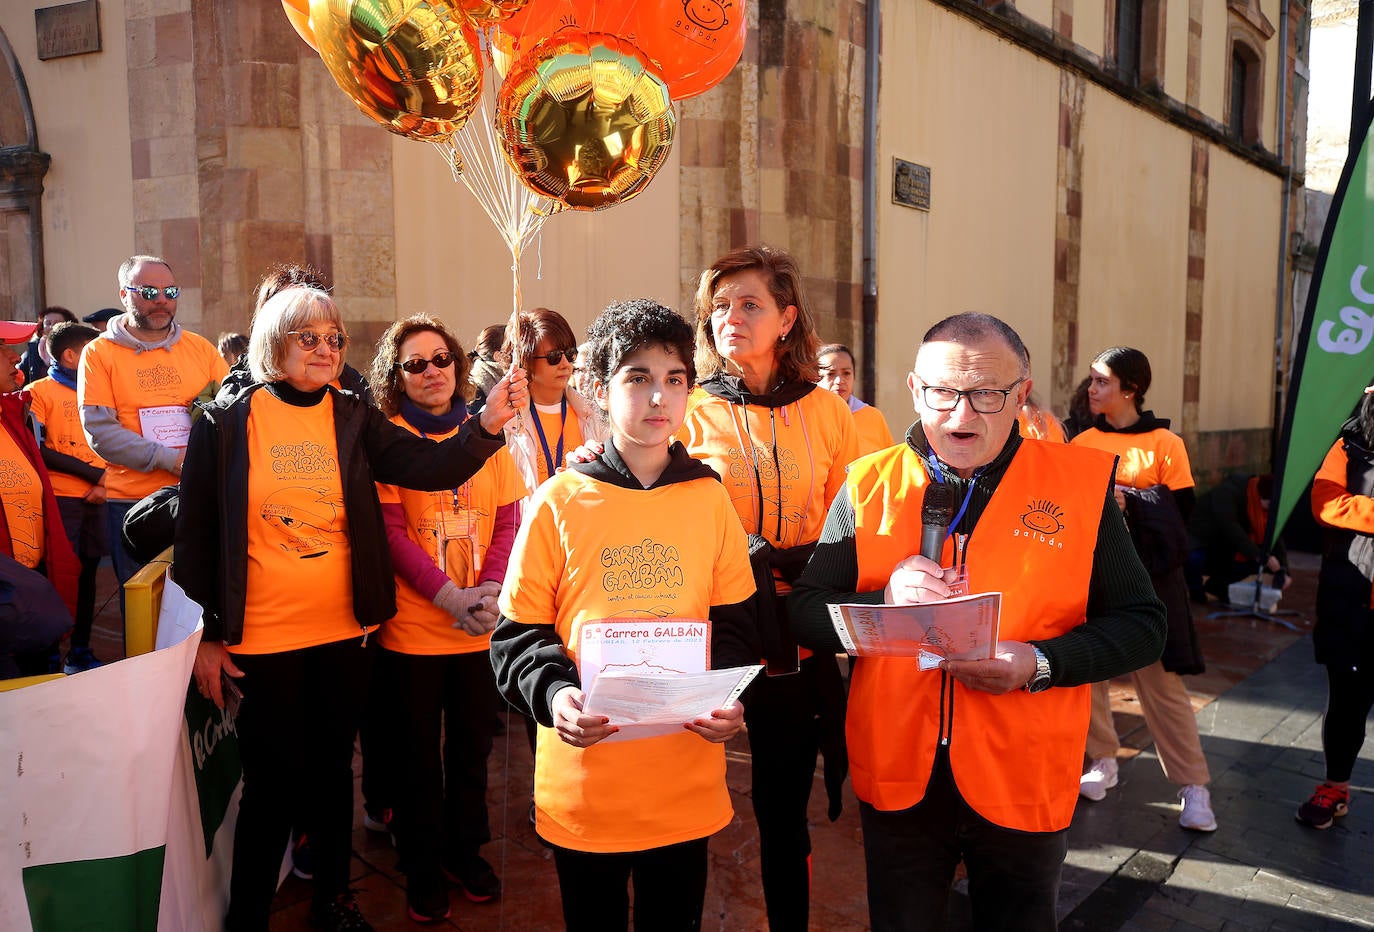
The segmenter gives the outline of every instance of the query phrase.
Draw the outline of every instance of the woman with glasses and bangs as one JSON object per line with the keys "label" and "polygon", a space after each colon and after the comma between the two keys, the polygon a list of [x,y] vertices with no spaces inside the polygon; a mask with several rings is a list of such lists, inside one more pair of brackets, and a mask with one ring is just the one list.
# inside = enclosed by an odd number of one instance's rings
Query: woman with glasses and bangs
{"label": "woman with glasses and bangs", "polygon": [[355,395],[334,389],[348,338],[338,309],[324,290],[292,286],[266,301],[254,317],[248,354],[253,383],[206,406],[190,435],[182,477],[175,560],[179,582],[204,609],[204,633],[193,669],[196,686],[219,707],[239,698],[236,724],[245,785],[236,829],[227,929],[266,929],[283,853],[300,802],[315,861],[312,923],[321,929],[369,929],[348,887],[352,814],[352,751],[372,672],[369,634],[397,612],[393,567],[375,481],[434,491],[462,486],[502,445],[501,429],[527,397],[524,373],[514,369],[493,391],[485,412],[439,444],[396,425]]}
{"label": "woman with glasses and bangs", "polygon": [[[497,602],[526,492],[508,452],[501,448],[467,482],[439,491],[419,491],[387,485],[378,486],[397,583],[397,614],[378,631],[377,694],[384,767],[396,780],[394,831],[407,883],[408,917],[420,923],[438,922],[451,915],[445,878],[458,885],[470,902],[487,902],[500,895],[500,880],[478,849],[491,838],[486,802],[487,766],[500,704],[487,648],[497,619]],[[458,433],[467,419],[469,361],[455,337],[437,320],[421,313],[394,323],[380,339],[370,378],[378,408],[397,425],[436,444]]]}
{"label": "woman with glasses and bangs", "polygon": [[507,443],[511,454],[531,494],[564,465],[565,455],[587,442],[604,440],[605,429],[598,415],[572,384],[578,341],[568,322],[556,311],[543,307],[519,313],[516,333],[508,334],[504,351],[507,358],[515,357],[528,371],[531,408],[524,416],[507,424]]}

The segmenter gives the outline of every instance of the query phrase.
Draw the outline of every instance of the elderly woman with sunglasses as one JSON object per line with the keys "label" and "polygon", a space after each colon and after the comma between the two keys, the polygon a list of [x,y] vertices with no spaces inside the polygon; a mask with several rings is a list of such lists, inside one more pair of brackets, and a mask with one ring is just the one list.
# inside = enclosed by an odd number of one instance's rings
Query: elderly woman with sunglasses
{"label": "elderly woman with sunglasses", "polygon": [[[519,503],[527,493],[506,450],[498,450],[472,478],[451,488],[428,492],[384,486],[379,489],[397,581],[398,612],[378,633],[377,687],[385,766],[395,776],[394,830],[407,883],[408,916],[419,923],[439,922],[451,913],[444,878],[459,886],[470,902],[487,902],[500,894],[500,880],[478,849],[491,839],[487,806],[487,765],[500,706],[487,646],[498,617],[496,603],[520,519]],[[467,420],[469,360],[454,336],[437,320],[421,313],[396,322],[382,335],[370,375],[376,405],[398,426],[438,444],[459,431]]]}
{"label": "elderly woman with sunglasses", "polygon": [[516,334],[508,336],[505,352],[529,368],[529,393],[533,403],[530,411],[506,426],[508,447],[531,494],[563,465],[565,456],[585,443],[603,440],[606,432],[600,417],[572,383],[577,352],[577,340],[568,322],[557,312],[545,307],[519,313]]}
{"label": "elderly woman with sunglasses", "polygon": [[428,490],[452,489],[474,476],[502,445],[501,429],[527,397],[523,371],[515,370],[493,389],[484,413],[438,444],[389,422],[376,408],[329,384],[338,376],[347,337],[339,311],[326,292],[306,286],[282,290],[261,307],[254,318],[248,354],[254,381],[238,393],[208,405],[192,429],[183,470],[175,562],[178,581],[204,609],[204,631],[193,671],[198,690],[223,708],[227,692],[241,695],[236,724],[245,783],[235,836],[228,929],[266,929],[281,859],[300,803],[315,862],[312,920],[319,929],[369,929],[348,889],[353,778],[352,749],[371,676],[370,632],[397,613],[395,582],[375,481]]}

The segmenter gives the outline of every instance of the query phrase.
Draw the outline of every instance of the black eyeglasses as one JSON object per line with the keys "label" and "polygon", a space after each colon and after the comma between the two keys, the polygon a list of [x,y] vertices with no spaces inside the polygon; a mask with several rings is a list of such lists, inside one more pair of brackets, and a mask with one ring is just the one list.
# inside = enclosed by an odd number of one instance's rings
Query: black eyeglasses
{"label": "black eyeglasses", "polygon": [[996,414],[1004,409],[1008,396],[1025,378],[1019,378],[1006,389],[987,389],[961,390],[923,384],[921,390],[924,403],[934,411],[945,412],[955,410],[961,397],[967,397],[974,411],[981,414]]}
{"label": "black eyeglasses", "polygon": [[151,301],[156,299],[160,293],[170,300],[174,300],[178,297],[180,289],[177,285],[169,286],[160,289],[154,286],[130,284],[123,286],[123,290],[136,293],[146,300]]}
{"label": "black eyeglasses", "polygon": [[345,333],[337,331],[326,334],[321,334],[311,330],[303,330],[301,331],[288,331],[287,334],[295,337],[300,347],[308,351],[316,349],[322,340],[333,350],[340,351],[347,345],[348,337]]}
{"label": "black eyeglasses", "polygon": [[438,369],[446,369],[453,365],[456,357],[449,351],[439,351],[431,359],[414,358],[398,364],[399,368],[412,375],[421,375],[431,364]]}
{"label": "black eyeglasses", "polygon": [[576,347],[560,350],[555,350],[535,358],[542,359],[552,366],[558,365],[561,357],[565,359],[570,363],[574,362],[578,351]]}

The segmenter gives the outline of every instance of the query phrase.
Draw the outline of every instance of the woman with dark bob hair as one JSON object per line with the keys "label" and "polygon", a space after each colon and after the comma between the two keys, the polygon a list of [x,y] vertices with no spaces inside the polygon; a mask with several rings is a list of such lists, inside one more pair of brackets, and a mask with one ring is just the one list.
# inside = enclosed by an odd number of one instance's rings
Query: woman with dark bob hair
{"label": "woman with dark bob hair", "polygon": [[[1153,379],[1149,360],[1141,350],[1118,345],[1101,352],[1091,363],[1087,396],[1094,425],[1073,437],[1071,443],[1109,451],[1117,456],[1116,496],[1156,593],[1166,606],[1168,636],[1162,659],[1131,674],[1147,724],[1155,742],[1166,778],[1179,787],[1178,794],[1183,803],[1178,822],[1185,829],[1210,833],[1217,828],[1208,788],[1210,773],[1201,745],[1194,710],[1180,674],[1202,673],[1202,660],[1193,626],[1183,567],[1187,554],[1186,524],[1195,501],[1193,476],[1183,440],[1169,429],[1169,423],[1143,406]],[[1117,783],[1119,741],[1113,722],[1107,682],[1093,684],[1091,717],[1086,748],[1090,763],[1080,782],[1080,795],[1097,802]]]}
{"label": "woman with dark bob hair", "polygon": [[584,712],[585,691],[593,688],[587,656],[621,643],[614,632],[652,634],[665,626],[677,629],[674,667],[688,673],[755,663],[759,654],[749,644],[748,599],[753,588],[744,533],[718,477],[676,441],[694,378],[691,326],[669,309],[644,299],[611,304],[591,327],[588,356],[595,400],[609,423],[610,437],[600,455],[553,477],[536,492],[516,542],[491,649],[498,682],[507,699],[532,713],[539,723],[535,778],[537,831],[553,848],[566,926],[571,932],[628,928],[629,887],[633,885],[636,929],[700,930],[711,835],[729,824],[733,815],[725,774],[724,742],[739,731],[743,719],[738,701],[672,727],[670,733],[605,741],[618,731],[617,722]]}
{"label": "woman with dark bob hair", "polygon": [[333,388],[348,339],[339,310],[325,292],[308,286],[280,290],[255,313],[248,352],[253,382],[205,406],[190,435],[182,476],[175,556],[178,580],[204,609],[204,631],[193,670],[198,690],[223,708],[227,692],[242,695],[236,722],[244,785],[236,830],[227,929],[265,929],[297,804],[304,803],[303,823],[315,860],[312,921],[324,929],[369,929],[348,887],[352,809],[352,752],[371,675],[370,632],[396,613],[396,589],[375,481],[428,490],[452,489],[473,476],[502,445],[500,430],[526,397],[523,373],[516,369],[493,392],[487,410],[446,441],[436,444],[395,425],[359,397]]}
{"label": "woman with dark bob hair", "polygon": [[789,628],[785,598],[819,538],[830,503],[843,486],[846,466],[859,454],[854,418],[842,398],[816,385],[818,340],[797,265],[789,254],[760,244],[731,251],[702,272],[696,296],[696,365],[702,379],[689,404],[681,436],[689,452],[719,472],[749,539],[756,584],[757,657],[764,658],[770,674],[754,684],[745,712],[752,757],[752,801],[759,828],[763,886],[771,930],[806,929],[809,915],[810,841],[806,813],[819,749],[825,752],[825,778],[831,819],[839,816],[840,789],[845,773],[843,688],[834,656],[801,655]]}
{"label": "woman with dark bob hair", "polygon": [[[391,776],[395,815],[391,824],[406,877],[408,916],[421,923],[439,922],[451,913],[444,878],[459,886],[469,901],[488,902],[500,894],[500,880],[478,849],[491,839],[487,806],[487,765],[500,706],[488,653],[489,636],[497,621],[496,602],[519,521],[519,501],[527,494],[506,449],[497,450],[474,476],[456,487],[424,492],[388,485],[378,486],[396,578],[398,612],[378,631],[377,702],[368,718],[377,748],[367,748],[365,762]],[[374,399],[391,422],[436,444],[458,433],[469,417],[463,401],[473,388],[467,383],[469,360],[456,339],[438,319],[420,313],[394,323],[381,337],[371,371]]]}

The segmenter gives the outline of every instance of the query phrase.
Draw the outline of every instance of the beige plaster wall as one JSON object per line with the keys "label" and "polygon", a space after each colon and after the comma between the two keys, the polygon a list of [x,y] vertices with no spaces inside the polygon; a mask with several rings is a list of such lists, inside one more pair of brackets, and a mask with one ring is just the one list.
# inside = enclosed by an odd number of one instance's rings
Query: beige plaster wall
{"label": "beige plaster wall", "polygon": [[[875,401],[897,434],[910,422],[911,400],[905,384],[921,334],[940,318],[960,311],[979,310],[1000,315],[1019,331],[1036,360],[1049,360],[1052,319],[1059,71],[1001,41],[964,18],[923,3],[885,7],[885,47],[904,49],[903,55],[883,55],[878,148],[878,395]],[[929,213],[891,203],[894,156],[931,167],[931,209]]]}
{"label": "beige plaster wall", "polygon": [[1073,42],[1100,58],[1105,55],[1106,29],[1106,0],[1076,0],[1073,7]]}
{"label": "beige plaster wall", "polygon": [[124,0],[102,0],[100,6],[101,52],[42,61],[37,58],[34,9],[52,5],[52,0],[25,3],[8,0],[0,4],[0,22],[24,73],[33,106],[40,148],[53,157],[44,184],[42,209],[47,304],[66,306],[80,316],[118,303],[116,276],[118,264],[135,250]]}
{"label": "beige plaster wall", "polygon": [[1277,259],[1282,190],[1280,180],[1258,170],[1220,148],[1211,146],[1209,155],[1208,212],[1199,389],[1199,431],[1265,428],[1272,423],[1275,304],[1275,263]]}
{"label": "beige plaster wall", "polygon": [[1053,28],[1053,0],[1016,0],[1015,4],[1016,10],[1026,17],[1046,27]]}
{"label": "beige plaster wall", "polygon": [[1189,28],[1189,3],[1175,0],[1167,6],[1165,29],[1164,93],[1175,100],[1186,103],[1187,93],[1188,40]]}
{"label": "beige plaster wall", "polygon": [[1102,349],[1122,343],[1145,351],[1151,362],[1154,383],[1148,394],[1148,404],[1159,416],[1177,419],[1182,415],[1188,220],[1191,148],[1189,135],[1131,106],[1091,84],[1086,88],[1083,123],[1083,188],[1082,253],[1080,269],[1078,356],[1085,376],[1089,361]]}
{"label": "beige plaster wall", "polygon": [[[455,180],[434,147],[396,137],[393,146],[394,217],[396,240],[396,307],[401,316],[421,309],[438,313],[468,346],[482,327],[508,319],[512,308],[511,256],[505,243],[466,186]],[[622,205],[596,212],[568,211],[550,218],[522,261],[522,308],[546,306],[561,312],[580,336],[610,300],[647,296],[677,309],[679,250],[679,161],[675,152],[642,194]]]}

